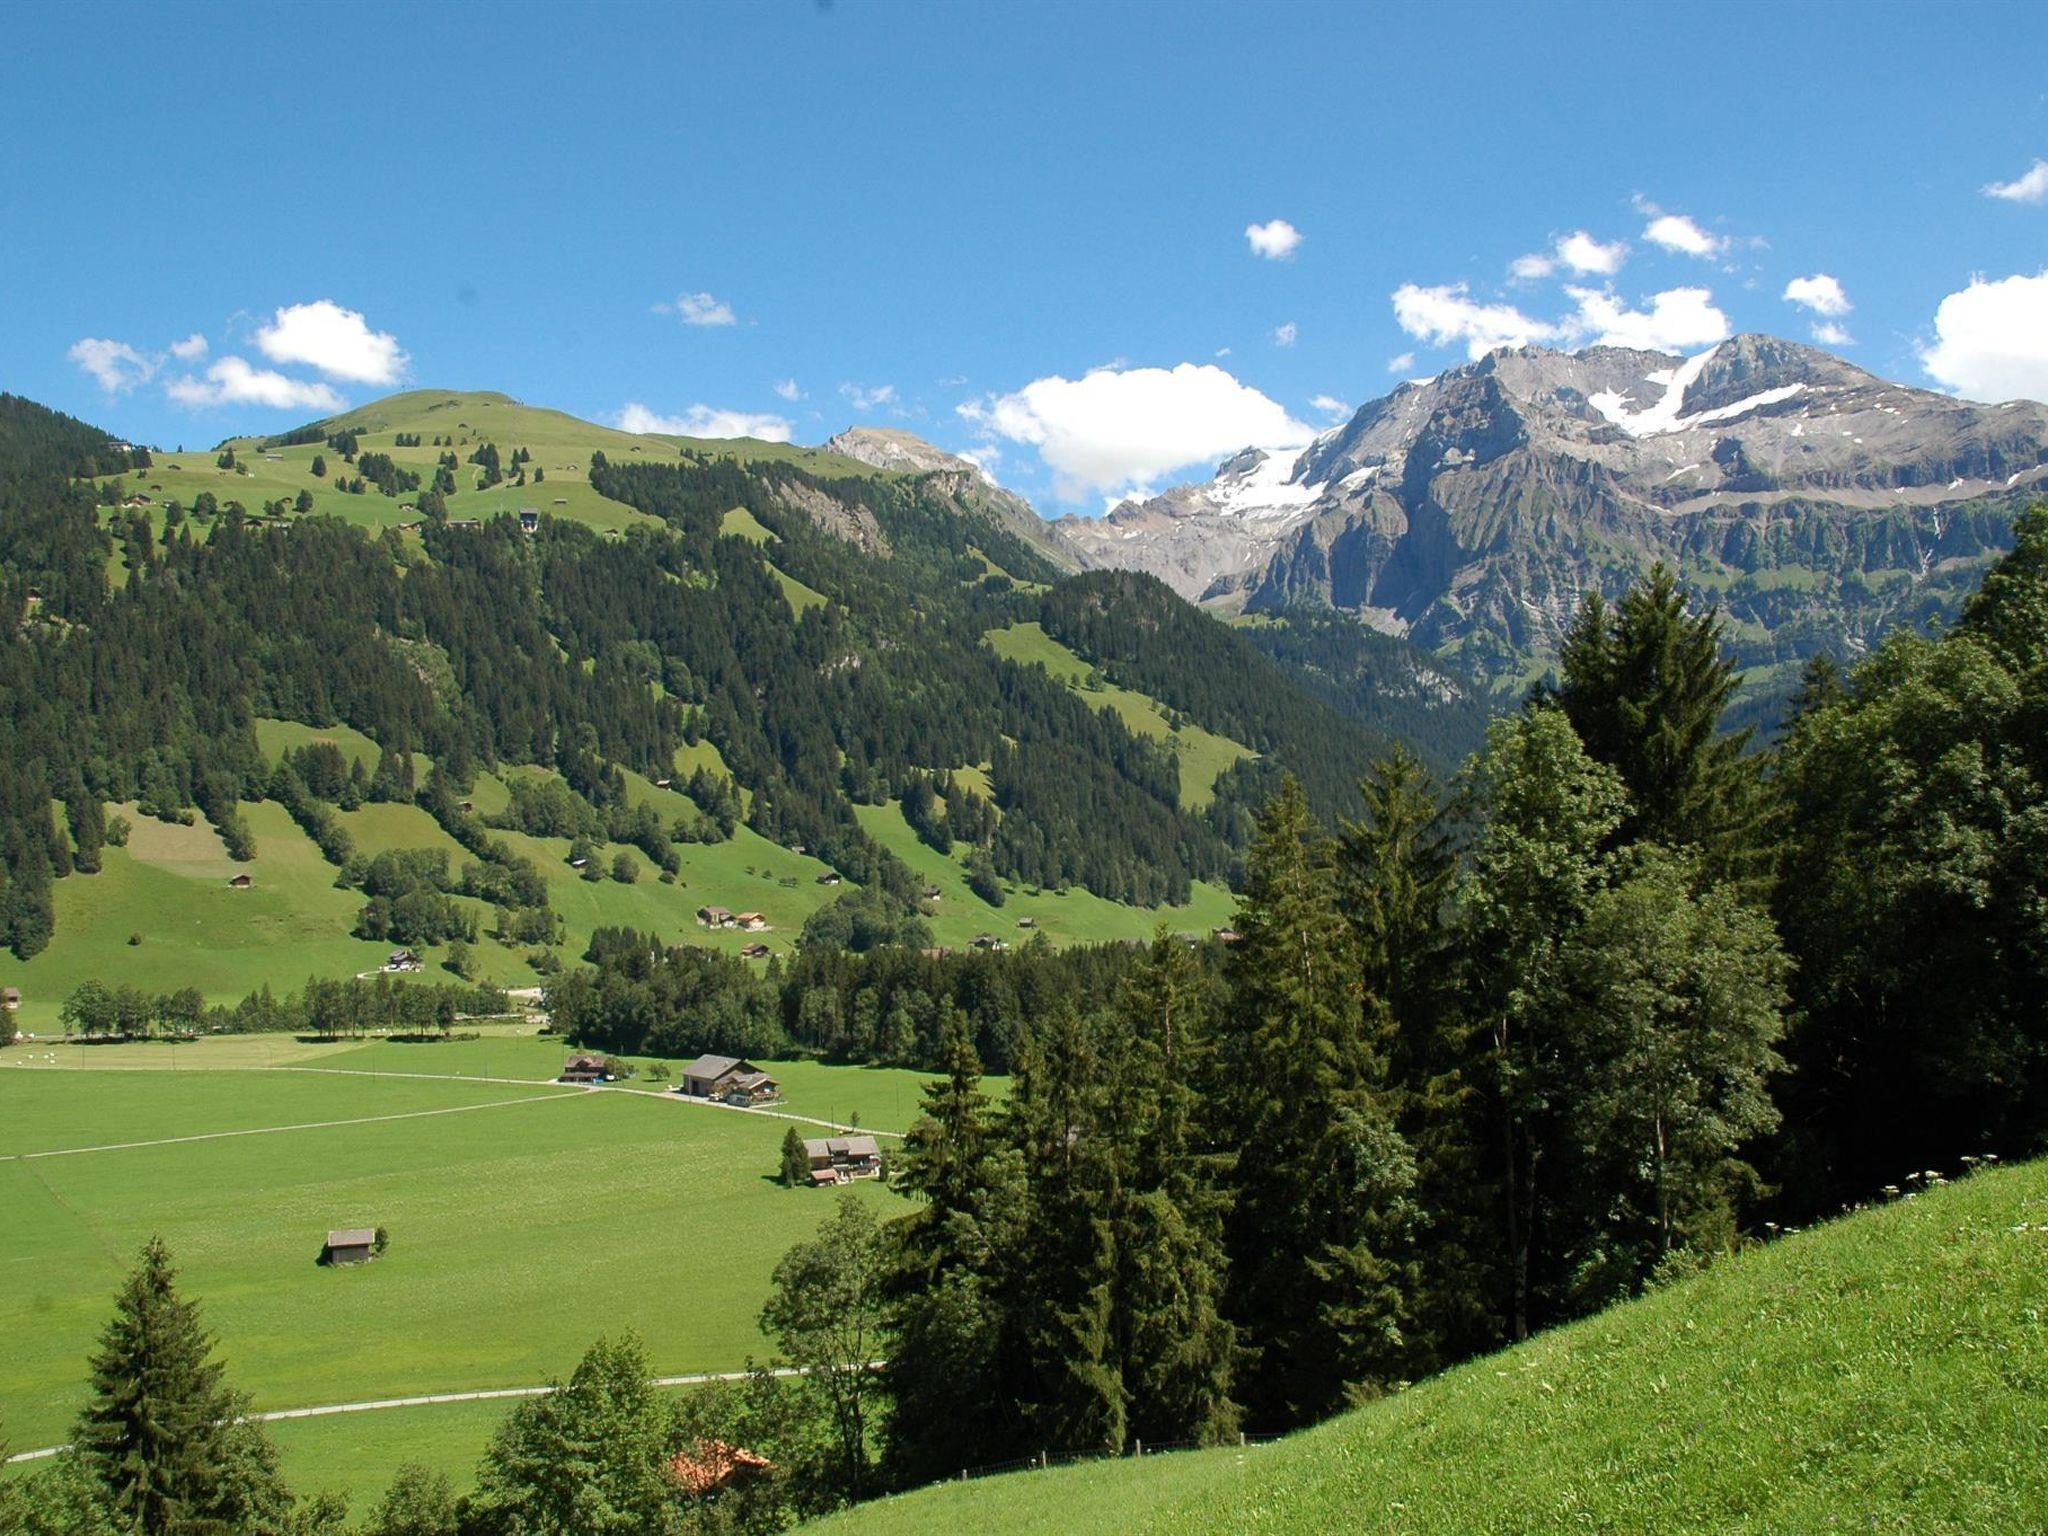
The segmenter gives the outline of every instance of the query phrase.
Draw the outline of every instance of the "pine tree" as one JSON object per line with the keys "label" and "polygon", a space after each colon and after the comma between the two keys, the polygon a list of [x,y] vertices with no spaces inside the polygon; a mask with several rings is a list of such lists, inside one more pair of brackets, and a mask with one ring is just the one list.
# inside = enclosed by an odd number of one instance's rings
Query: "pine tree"
{"label": "pine tree", "polygon": [[290,1501],[277,1477],[275,1453],[257,1424],[240,1421],[244,1403],[225,1383],[223,1365],[211,1359],[212,1342],[201,1325],[196,1304],[178,1295],[171,1258],[160,1238],[152,1238],[116,1300],[116,1310],[90,1363],[93,1396],[75,1431],[77,1450],[104,1489],[116,1515],[145,1536],[182,1536],[274,1522]]}
{"label": "pine tree", "polygon": [[809,1181],[810,1162],[803,1138],[795,1125],[791,1125],[786,1132],[781,1149],[781,1179],[786,1187],[795,1188],[807,1185]]}
{"label": "pine tree", "polygon": [[1326,838],[1314,822],[1300,786],[1289,777],[1262,816],[1250,854],[1230,972],[1235,1031],[1225,1047],[1233,1126],[1240,1147],[1230,1237],[1232,1314],[1251,1356],[1241,1394],[1255,1423],[1287,1426],[1320,1417],[1399,1374],[1405,1358],[1403,1265],[1412,1219],[1413,1161],[1386,1108],[1381,1065],[1364,1037],[1361,997]]}
{"label": "pine tree", "polygon": [[1742,678],[1722,647],[1723,625],[1716,610],[1689,616],[1684,593],[1674,573],[1660,562],[1610,610],[1595,592],[1588,594],[1560,650],[1561,683],[1554,694],[1589,755],[1617,770],[1629,794],[1629,812],[1614,836],[1617,844],[1650,839],[1671,848],[1696,847],[1711,878],[1752,872],[1761,802],[1757,760],[1746,754],[1750,731],[1722,732],[1721,719]]}

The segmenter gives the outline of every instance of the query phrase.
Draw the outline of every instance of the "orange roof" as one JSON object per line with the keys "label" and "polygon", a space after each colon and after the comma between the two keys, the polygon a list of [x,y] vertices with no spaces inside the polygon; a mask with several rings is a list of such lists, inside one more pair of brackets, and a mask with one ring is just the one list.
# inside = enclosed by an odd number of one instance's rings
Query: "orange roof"
{"label": "orange roof", "polygon": [[715,1439],[702,1439],[674,1454],[669,1463],[670,1475],[688,1492],[699,1497],[727,1486],[737,1478],[770,1469],[773,1465],[768,1459],[749,1450]]}

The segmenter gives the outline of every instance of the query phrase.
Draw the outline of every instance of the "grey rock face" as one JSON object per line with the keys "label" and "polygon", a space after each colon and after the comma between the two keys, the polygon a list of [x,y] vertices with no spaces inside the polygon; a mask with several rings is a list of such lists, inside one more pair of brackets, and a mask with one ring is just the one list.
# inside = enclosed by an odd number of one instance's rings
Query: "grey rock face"
{"label": "grey rock face", "polygon": [[1887,382],[1823,351],[1773,338],[1745,334],[1691,358],[1617,348],[1504,350],[1420,384],[1405,384],[1275,468],[1272,455],[1236,455],[1206,484],[1182,487],[1088,525],[1068,518],[1058,525],[1087,563],[1152,571],[1198,601],[1255,608],[1325,603],[1458,658],[1481,677],[1507,687],[1540,672],[1585,590],[1615,592],[1659,557],[1721,601],[1738,651],[1750,666],[1787,669],[1818,647],[1854,651],[1892,626],[1948,610],[2008,539],[2011,515],[2048,487],[2048,410],[2027,401],[1987,407]]}

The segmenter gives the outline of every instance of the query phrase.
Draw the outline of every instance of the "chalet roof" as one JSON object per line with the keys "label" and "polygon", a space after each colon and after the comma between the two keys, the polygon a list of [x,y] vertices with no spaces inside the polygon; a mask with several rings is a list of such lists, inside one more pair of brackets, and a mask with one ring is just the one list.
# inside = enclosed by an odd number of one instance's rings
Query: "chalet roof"
{"label": "chalet roof", "polygon": [[775,1086],[778,1081],[765,1072],[756,1070],[748,1072],[742,1072],[738,1078],[736,1086],[743,1089],[751,1089],[761,1086]]}
{"label": "chalet roof", "polygon": [[868,1135],[804,1140],[806,1155],[813,1159],[824,1158],[878,1158],[880,1154],[876,1138]]}
{"label": "chalet roof", "polygon": [[757,1473],[771,1468],[773,1464],[766,1457],[720,1440],[706,1438],[677,1452],[669,1462],[670,1475],[692,1495],[702,1496],[723,1487],[738,1476]]}
{"label": "chalet roof", "polygon": [[744,1068],[750,1071],[755,1070],[751,1063],[721,1055],[705,1054],[682,1068],[685,1078],[707,1078],[714,1079],[721,1077],[737,1068]]}
{"label": "chalet roof", "polygon": [[365,1247],[375,1245],[375,1228],[331,1229],[326,1235],[326,1247],[331,1248]]}
{"label": "chalet roof", "polygon": [[564,1066],[564,1071],[588,1070],[600,1070],[606,1065],[604,1056],[596,1054],[578,1054],[570,1057]]}

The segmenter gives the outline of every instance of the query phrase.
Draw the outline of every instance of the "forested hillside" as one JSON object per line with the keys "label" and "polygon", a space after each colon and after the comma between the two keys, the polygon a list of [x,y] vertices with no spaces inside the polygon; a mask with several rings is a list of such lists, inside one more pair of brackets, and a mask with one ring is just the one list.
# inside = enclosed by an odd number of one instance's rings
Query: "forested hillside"
{"label": "forested hillside", "polygon": [[[1042,553],[942,474],[893,474],[808,449],[717,456],[684,439],[635,438],[492,397],[419,391],[264,440],[154,457],[26,402],[9,400],[0,444],[4,869],[0,938],[24,960],[52,942],[55,881],[90,878],[137,818],[209,825],[232,860],[259,857],[260,805],[280,807],[363,905],[356,938],[427,946],[499,941],[473,968],[506,983],[573,959],[602,910],[562,923],[563,886],[651,872],[679,888],[656,927],[671,940],[692,932],[691,851],[746,835],[809,861],[777,876],[784,887],[841,879],[840,896],[916,921],[959,874],[986,915],[1020,892],[1066,892],[1142,909],[1199,904],[1233,872],[1253,806],[1282,768],[1299,767],[1333,815],[1384,740],[1313,696],[1226,628],[1143,583],[1065,585]],[[1076,655],[1128,679],[1133,699],[1186,731],[1104,709],[1063,679],[1004,657],[985,637],[1043,617],[1062,627]],[[315,762],[300,747],[351,735],[363,747]],[[1194,738],[1226,748],[1207,767],[1183,758]],[[1163,624],[1172,632],[1156,657],[1137,637]],[[787,912],[791,925],[833,894],[821,891]],[[365,821],[363,805],[425,813]]]}

